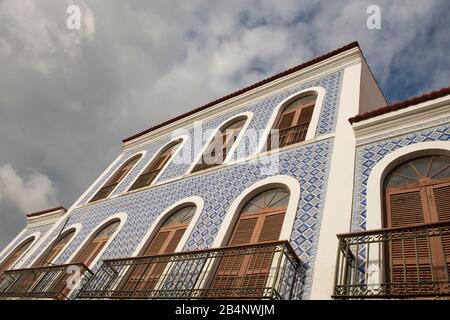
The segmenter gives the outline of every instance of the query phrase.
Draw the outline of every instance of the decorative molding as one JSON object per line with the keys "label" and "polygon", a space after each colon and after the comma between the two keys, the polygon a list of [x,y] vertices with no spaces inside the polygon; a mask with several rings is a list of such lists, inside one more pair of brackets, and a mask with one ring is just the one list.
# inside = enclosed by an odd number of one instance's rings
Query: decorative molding
{"label": "decorative molding", "polygon": [[232,98],[207,109],[196,113],[174,122],[163,127],[129,141],[123,144],[123,153],[137,147],[141,147],[166,135],[177,129],[184,129],[189,128],[194,121],[205,121],[211,118],[215,118],[223,114],[245,106],[247,104],[255,102],[262,99],[277,95],[281,92],[300,84],[315,80],[337,71],[359,63],[364,59],[359,48],[353,48],[308,67],[293,73],[247,92],[239,96]]}

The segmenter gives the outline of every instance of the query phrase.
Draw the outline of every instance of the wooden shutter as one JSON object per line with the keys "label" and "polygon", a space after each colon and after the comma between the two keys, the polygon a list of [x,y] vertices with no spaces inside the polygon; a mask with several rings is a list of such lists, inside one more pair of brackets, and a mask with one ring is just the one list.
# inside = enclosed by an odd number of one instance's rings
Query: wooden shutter
{"label": "wooden shutter", "polygon": [[388,193],[388,217],[389,227],[402,227],[415,224],[425,223],[425,215],[421,191],[418,187],[417,189],[409,190],[405,192]]}
{"label": "wooden shutter", "polygon": [[257,222],[257,218],[256,217],[254,218],[240,219],[238,222],[237,226],[231,239],[229,242],[229,245],[232,246],[248,244],[251,242],[252,236]]}
{"label": "wooden shutter", "polygon": [[[433,196],[435,205],[435,209],[437,214],[438,221],[450,221],[450,183],[444,183],[432,187]],[[442,252],[443,256],[442,258],[443,269],[445,269],[445,265],[450,272],[450,235],[444,235],[440,237],[440,240],[437,245],[438,246],[437,251]]]}
{"label": "wooden shutter", "polygon": [[24,243],[21,244],[19,248],[18,248],[8,257],[5,260],[0,266],[0,275],[6,270],[7,270],[17,262],[24,253],[30,246],[34,239],[35,238],[28,240]]}
{"label": "wooden shutter", "polygon": [[295,110],[294,112],[284,113],[282,115],[279,121],[279,123],[277,127],[277,129],[281,130],[284,129],[291,127],[295,116]]}
{"label": "wooden shutter", "polygon": [[[394,283],[403,282],[432,281],[432,274],[430,262],[431,256],[430,239],[424,238],[415,239],[411,236],[404,239],[391,241],[391,264],[392,280]],[[387,194],[388,201],[387,203],[389,227],[402,227],[419,224],[427,223],[430,219],[425,190],[420,188],[413,188],[406,190],[395,191]]]}
{"label": "wooden shutter", "polygon": [[262,227],[258,237],[258,242],[263,242],[280,240],[279,239],[284,219],[285,214],[273,214],[275,215],[270,215],[266,216]]}
{"label": "wooden shutter", "polygon": [[309,123],[311,120],[314,109],[314,104],[313,106],[309,106],[302,109],[298,120],[296,124]]}

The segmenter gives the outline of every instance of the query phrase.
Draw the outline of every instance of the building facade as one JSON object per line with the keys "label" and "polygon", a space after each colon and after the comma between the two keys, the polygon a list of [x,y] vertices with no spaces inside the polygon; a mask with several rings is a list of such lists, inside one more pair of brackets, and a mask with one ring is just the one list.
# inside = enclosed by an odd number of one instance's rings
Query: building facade
{"label": "building facade", "polygon": [[450,237],[450,89],[445,89],[388,106],[356,42],[245,88],[124,140],[122,152],[67,211],[62,207],[29,214],[27,227],[0,253],[0,297],[77,299],[226,298],[324,299],[337,298],[444,296],[449,293]]}

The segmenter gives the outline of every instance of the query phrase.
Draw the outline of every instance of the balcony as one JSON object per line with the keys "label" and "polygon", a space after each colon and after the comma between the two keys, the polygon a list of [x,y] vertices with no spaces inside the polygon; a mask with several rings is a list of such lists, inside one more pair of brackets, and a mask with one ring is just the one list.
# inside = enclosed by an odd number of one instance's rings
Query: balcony
{"label": "balcony", "polygon": [[287,242],[271,242],[261,244],[219,248],[152,256],[147,256],[119,259],[105,260],[95,276],[89,280],[79,293],[77,298],[88,299],[289,299],[300,293],[300,260]]}
{"label": "balcony", "polygon": [[309,125],[309,121],[298,125],[276,131],[269,136],[267,142],[267,150],[269,150],[286,147],[286,146],[301,142],[305,140],[307,132]]}
{"label": "balcony", "polygon": [[84,281],[88,280],[93,274],[87,267],[82,264],[70,264],[63,265],[12,270],[5,271],[0,277],[0,298],[13,298],[36,299],[67,299],[71,290],[68,283],[72,284],[72,280],[81,279]]}
{"label": "balcony", "polygon": [[436,223],[425,224],[402,228],[396,228],[357,232],[337,235],[339,242],[335,277],[334,298],[341,299],[394,298],[417,298],[450,296],[450,280],[449,276],[450,262],[450,221]]}

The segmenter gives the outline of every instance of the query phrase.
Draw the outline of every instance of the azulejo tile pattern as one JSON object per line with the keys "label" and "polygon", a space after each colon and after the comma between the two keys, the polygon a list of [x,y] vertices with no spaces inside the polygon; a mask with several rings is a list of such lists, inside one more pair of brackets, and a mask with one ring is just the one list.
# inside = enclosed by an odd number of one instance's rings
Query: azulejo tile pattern
{"label": "azulejo tile pattern", "polygon": [[[114,166],[84,198],[81,203],[87,202],[115,170],[134,153],[146,150],[146,153],[119,186],[110,199],[86,206],[76,208],[70,212],[68,225],[78,223],[82,225],[81,231],[55,263],[66,263],[71,255],[77,250],[88,235],[97,228],[102,221],[119,212],[127,212],[128,220],[102,256],[102,259],[131,256],[157,216],[172,204],[190,196],[201,196],[205,202],[203,211],[186,244],[184,250],[207,248],[211,246],[218,232],[228,207],[245,189],[268,176],[280,174],[290,176],[299,181],[301,193],[297,212],[291,237],[291,245],[302,261],[302,267],[306,272],[302,279],[301,291],[296,292],[296,297],[308,297],[311,285],[311,280],[324,199],[333,142],[331,138],[285,150],[268,156],[219,168],[208,172],[144,189],[138,192],[122,195],[159,149],[175,137],[171,136],[152,143],[142,149],[123,154]],[[242,112],[253,112],[253,117],[248,128],[261,132],[265,129],[276,106],[289,95],[313,86],[323,86],[326,92],[317,129],[316,137],[334,131],[337,116],[339,95],[342,77],[342,70],[320,78],[280,93],[216,118],[203,124],[202,131],[209,134],[200,135],[192,128],[186,133],[189,138],[175,158],[170,163],[159,180],[164,181],[184,175],[191,164],[178,160],[187,156],[193,158],[199,154],[210,134],[220,123]],[[249,154],[255,154],[256,146],[249,146],[246,138],[241,140]],[[55,238],[60,230],[59,226],[48,238],[47,243]],[[42,244],[28,263],[43,249],[46,244]],[[268,170],[273,164],[277,165],[276,170],[272,171]],[[100,265],[101,261],[91,268],[96,271]],[[197,147],[191,148],[191,142]]]}
{"label": "azulejo tile pattern", "polygon": [[[267,176],[262,172],[272,163],[279,164],[278,169],[269,175],[283,174],[293,177],[299,181],[301,189],[300,201],[291,239],[292,246],[304,264],[308,266],[313,259],[315,253],[327,178],[333,139],[328,139],[320,142],[291,149],[266,157],[264,162],[255,160],[226,167],[200,175],[166,184],[88,206],[75,209],[71,212],[69,224],[81,223],[83,227],[78,235],[55,263],[65,263],[72,253],[76,250],[91,231],[98,227],[101,221],[118,212],[125,212],[129,215],[127,222],[103,255],[102,259],[131,256],[157,216],[173,203],[194,195],[202,197],[205,202],[204,209],[183,250],[189,250],[211,247],[229,206],[245,189]],[[306,290],[309,290],[309,284],[312,268],[309,268],[306,280]],[[54,240],[59,229],[48,237]],[[93,270],[97,269],[101,263],[97,263]]]}
{"label": "azulejo tile pattern", "polygon": [[[325,88],[326,92],[316,132],[316,136],[333,132],[335,128],[337,118],[339,94],[340,90],[343,71],[338,71],[323,77],[284,91],[278,94],[244,106],[232,112],[220,116],[210,121],[201,124],[201,130],[191,128],[182,133],[190,136],[177,156],[173,159],[157,181],[165,181],[185,174],[194,160],[198,157],[204,145],[214,130],[223,122],[243,112],[253,112],[253,117],[248,127],[247,132],[256,132],[259,136],[264,131],[273,112],[279,103],[289,96],[295,93],[306,89],[310,87],[319,86]],[[145,166],[147,166],[150,160],[158,150],[177,135],[168,136],[147,146],[145,149],[147,153],[136,165],[129,174],[113,193],[115,195],[123,193],[128,188]],[[118,162],[84,198],[81,203],[87,202],[94,194],[106,181],[110,175],[133,154],[143,150],[139,150],[124,154]],[[241,158],[255,153],[257,146],[249,144],[249,139],[244,138],[238,148],[242,151],[237,158]],[[258,140],[265,137],[258,136]]]}
{"label": "azulejo tile pattern", "polygon": [[352,218],[352,230],[365,230],[366,228],[367,183],[371,172],[374,166],[387,155],[393,151],[405,146],[417,143],[432,141],[450,141],[450,126],[447,122],[446,124],[399,136],[374,142],[357,148],[356,154],[355,173],[355,179],[354,198]]}

